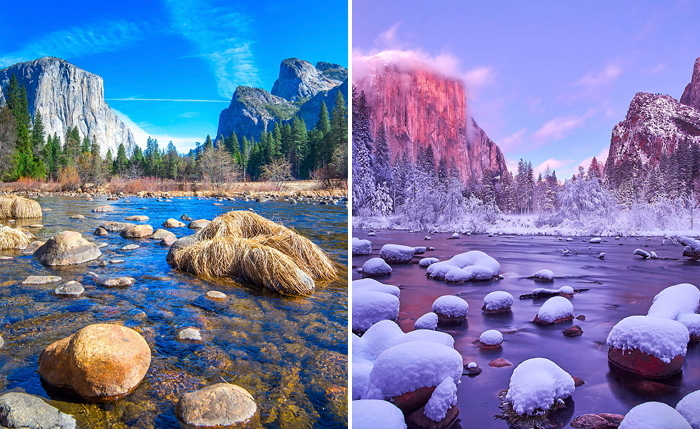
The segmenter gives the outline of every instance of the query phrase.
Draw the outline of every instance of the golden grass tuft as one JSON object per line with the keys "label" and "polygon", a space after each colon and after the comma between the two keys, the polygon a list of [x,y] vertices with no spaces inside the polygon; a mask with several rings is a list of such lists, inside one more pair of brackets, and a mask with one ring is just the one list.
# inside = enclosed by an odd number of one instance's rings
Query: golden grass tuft
{"label": "golden grass tuft", "polygon": [[287,295],[310,295],[314,289],[314,282],[305,272],[300,269],[292,258],[275,249],[245,238],[237,238],[226,236],[218,236],[208,239],[204,239],[178,250],[173,256],[173,264],[179,269],[203,277],[216,277],[229,276],[245,282],[261,285],[276,292]]}
{"label": "golden grass tuft", "polygon": [[36,201],[27,198],[16,196],[0,196],[0,218],[9,219],[7,218],[17,219],[40,218],[42,217],[42,210],[40,204]]}
{"label": "golden grass tuft", "polygon": [[20,230],[9,227],[4,226],[0,226],[0,250],[15,250],[25,246],[30,243],[30,239],[25,233]]}
{"label": "golden grass tuft", "polygon": [[271,247],[292,259],[298,267],[315,279],[324,280],[331,280],[337,277],[337,272],[333,263],[326,253],[313,242],[290,229],[254,213],[246,211],[231,211],[217,217],[207,226],[196,233],[197,240],[207,240],[217,237],[240,238],[247,239],[254,243]]}

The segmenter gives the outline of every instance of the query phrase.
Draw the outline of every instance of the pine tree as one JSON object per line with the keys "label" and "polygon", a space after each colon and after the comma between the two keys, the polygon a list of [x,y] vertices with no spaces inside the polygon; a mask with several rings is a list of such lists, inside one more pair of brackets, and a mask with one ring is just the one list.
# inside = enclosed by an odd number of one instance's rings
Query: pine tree
{"label": "pine tree", "polygon": [[34,155],[38,158],[42,156],[43,151],[45,144],[45,132],[42,118],[41,114],[38,110],[35,116],[33,125],[31,138],[33,149]]}
{"label": "pine tree", "polygon": [[363,90],[358,95],[353,85],[353,96],[352,101],[353,105],[352,130],[353,128],[352,139],[352,173],[353,183],[352,187],[353,205],[353,215],[365,214],[371,208],[375,190],[375,186],[372,161],[371,157],[373,145],[371,131],[369,107]]}
{"label": "pine tree", "polygon": [[[332,112],[329,132],[324,135],[329,137],[324,141],[324,145],[327,149],[326,153],[330,154],[331,157],[340,158],[347,158],[348,139],[349,135],[348,129],[347,110],[344,97],[340,91],[337,91],[335,103]],[[337,166],[335,173],[339,178],[347,176],[339,171]],[[332,160],[323,160],[322,165],[332,162]]]}
{"label": "pine tree", "polygon": [[127,170],[129,166],[129,159],[127,158],[126,151],[124,144],[120,142],[117,152],[117,156],[113,163],[112,173],[118,175],[123,176]]}
{"label": "pine tree", "polygon": [[391,156],[384,124],[383,122],[379,128],[375,141],[373,158],[374,164],[374,173],[376,182],[386,184],[387,188],[392,188],[392,174],[390,160]]}

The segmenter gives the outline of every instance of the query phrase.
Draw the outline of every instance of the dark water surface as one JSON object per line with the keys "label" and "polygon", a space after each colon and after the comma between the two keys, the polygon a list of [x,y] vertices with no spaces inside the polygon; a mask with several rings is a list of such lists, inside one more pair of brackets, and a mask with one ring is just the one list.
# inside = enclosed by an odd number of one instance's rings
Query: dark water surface
{"label": "dark water surface", "polygon": [[[42,208],[51,208],[39,222],[46,226],[35,233],[42,241],[64,230],[80,231],[87,240],[107,243],[101,259],[124,259],[124,263],[99,266],[99,261],[63,268],[44,267],[31,256],[8,253],[17,259],[0,262],[0,332],[6,343],[0,351],[0,391],[18,389],[52,399],[51,403],[63,411],[74,415],[80,428],[182,428],[174,415],[174,405],[181,394],[224,380],[245,387],[257,401],[263,427],[271,428],[338,428],[347,426],[347,208],[343,206],[264,202],[223,201],[216,207],[213,199],[174,199],[170,202],[138,198],[115,201],[62,197],[40,197]],[[204,281],[172,269],[164,260],[169,249],[149,239],[133,240],[123,239],[115,232],[104,238],[92,235],[95,228],[104,221],[123,221],[128,215],[148,215],[148,223],[156,229],[169,217],[179,219],[184,212],[195,219],[210,219],[229,210],[247,210],[250,206],[258,213],[295,229],[322,247],[338,262],[339,280],[318,285],[312,297],[290,298],[232,283]],[[141,385],[128,397],[110,405],[87,404],[46,390],[37,372],[39,355],[46,346],[77,331],[89,323],[123,323],[140,332],[151,346],[153,358],[150,369]],[[60,283],[39,286],[19,284],[29,275],[60,275],[64,281],[79,280],[87,290],[82,296],[73,298],[58,297],[52,292]],[[127,288],[102,288],[86,274],[90,271],[105,276],[132,276],[137,284]],[[201,329],[203,343],[183,342],[176,339],[178,332],[187,326]],[[229,295],[224,302],[215,302],[203,296],[209,290],[219,290]],[[107,214],[91,213],[92,208],[104,204],[114,205],[118,210]],[[179,238],[195,231],[186,228],[172,228]],[[118,250],[131,242],[142,246],[132,251]],[[78,214],[86,216],[85,220],[72,220],[67,217]]]}
{"label": "dark water surface", "polygon": [[[366,231],[355,230],[353,236],[372,240],[374,258],[383,244],[392,243],[413,246],[432,246],[436,249],[415,257],[436,257],[443,261],[463,251],[482,250],[501,263],[502,280],[453,284],[426,278],[424,269],[415,264],[394,266],[391,276],[377,278],[381,282],[398,286],[401,290],[399,324],[405,332],[412,330],[414,321],[431,310],[432,302],[441,295],[458,295],[469,303],[468,323],[445,331],[455,337],[455,348],[464,356],[465,362],[476,361],[484,372],[473,378],[464,375],[458,388],[459,428],[507,428],[506,422],[492,417],[500,413],[498,391],[507,388],[514,368],[521,362],[532,357],[544,357],[553,361],[573,376],[582,378],[586,383],[574,391],[572,408],[566,411],[565,426],[575,416],[588,413],[625,413],[634,406],[647,401],[660,401],[674,407],[683,396],[700,388],[700,346],[690,344],[681,374],[663,381],[645,380],[609,367],[606,342],[608,333],[616,323],[627,316],[646,314],[655,295],[668,286],[686,282],[700,286],[700,265],[681,258],[682,246],[663,244],[663,238],[609,238],[601,244],[584,243],[580,237],[571,242],[560,241],[555,237],[488,237],[484,235],[462,236],[456,240],[446,239],[452,234],[435,234],[429,242],[422,238],[427,234],[396,231],[378,231],[376,236],[368,237]],[[585,315],[586,319],[544,327],[530,323],[545,299],[518,300],[519,296],[541,286],[556,289],[566,285],[578,288],[591,288],[571,299],[576,315]],[[484,295],[495,290],[508,291],[516,298],[510,315],[484,315],[481,311]],[[487,329],[499,329],[504,335],[503,348],[493,351],[482,351],[472,343]],[[551,269],[556,277],[554,283],[537,283],[526,277],[541,269]],[[680,258],[676,260],[644,260],[632,254],[636,247],[654,251],[662,258]],[[582,326],[583,336],[571,338],[563,337],[561,330],[575,324]],[[515,365],[503,368],[490,367],[487,363],[496,358],[506,358]],[[361,267],[369,257],[353,257],[353,266]],[[580,251],[577,256],[562,256],[563,248]],[[598,251],[606,253],[604,260],[597,259]],[[361,277],[354,268],[353,279]]]}

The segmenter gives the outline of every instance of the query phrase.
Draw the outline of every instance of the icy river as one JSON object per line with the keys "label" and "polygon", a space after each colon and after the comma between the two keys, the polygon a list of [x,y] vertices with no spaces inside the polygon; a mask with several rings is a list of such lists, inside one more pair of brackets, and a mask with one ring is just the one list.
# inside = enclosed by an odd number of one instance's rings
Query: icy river
{"label": "icy river", "polygon": [[[476,377],[463,376],[457,392],[460,413],[456,428],[507,428],[507,422],[493,417],[500,414],[498,392],[507,388],[513,370],[520,362],[533,357],[546,357],[574,376],[586,382],[575,390],[572,403],[561,418],[561,424],[567,427],[574,416],[590,413],[611,413],[624,414],[634,406],[647,401],[661,401],[674,407],[683,396],[700,388],[700,346],[690,344],[681,373],[663,381],[653,381],[623,373],[608,364],[606,339],[613,326],[628,315],[645,315],[655,294],[669,286],[686,282],[700,286],[700,263],[690,262],[681,257],[682,246],[663,243],[663,238],[609,237],[599,244],[588,244],[589,237],[574,237],[570,242],[549,236],[509,236],[463,235],[457,240],[448,239],[452,234],[434,234],[429,242],[424,240],[425,233],[410,233],[403,231],[377,231],[376,236],[368,237],[367,231],[355,230],[352,236],[373,241],[373,258],[382,246],[389,243],[413,246],[431,246],[436,249],[416,256],[413,264],[394,265],[392,274],[376,279],[401,288],[399,324],[404,332],[412,331],[415,319],[430,311],[434,300],[443,295],[457,295],[469,303],[468,323],[443,330],[455,338],[455,347],[463,356],[465,362],[475,361],[484,371]],[[495,258],[501,265],[502,280],[453,284],[427,278],[416,262],[423,257],[438,257],[441,261],[470,250],[480,250]],[[557,289],[562,286],[591,289],[577,294],[571,299],[575,314],[586,318],[544,327],[531,323],[545,299],[517,299],[539,287]],[[510,314],[484,315],[481,310],[484,295],[497,290],[507,291],[516,298]],[[495,328],[505,334],[501,349],[483,351],[473,344],[483,331]],[[555,277],[554,283],[538,283],[527,277],[542,269],[553,270]],[[655,251],[659,257],[676,259],[644,260],[632,254],[636,248]],[[583,329],[583,335],[571,338],[563,336],[562,329],[577,324]],[[492,367],[488,363],[497,358],[508,359],[514,366]],[[370,256],[354,256],[352,267],[361,267]],[[564,256],[562,249],[572,250],[576,255]],[[362,278],[353,268],[353,279]],[[605,252],[604,260],[598,258],[599,252]]]}
{"label": "icy river", "polygon": [[[47,268],[30,255],[2,252],[16,258],[0,261],[0,332],[6,344],[0,349],[0,391],[17,390],[49,398],[51,404],[76,418],[79,428],[181,428],[173,408],[181,394],[224,381],[237,384],[250,391],[257,403],[263,428],[339,428],[347,425],[347,208],[343,205],[320,205],[316,202],[293,204],[284,201],[254,202],[185,198],[162,201],[152,198],[133,198],[106,202],[104,197],[87,202],[85,197],[39,197],[38,201],[47,211],[39,222],[46,226],[33,232],[43,241],[64,230],[80,231],[88,240],[107,244],[100,259],[121,259],[124,263],[101,266],[98,260],[72,267]],[[92,234],[103,221],[122,221],[129,215],[147,215],[155,230],[169,217],[179,219],[182,214],[210,220],[227,211],[249,209],[293,228],[325,249],[338,264],[339,281],[317,285],[317,290],[312,297],[290,298],[236,284],[205,281],[173,270],[164,260],[169,249],[149,239],[129,240],[114,232],[103,238]],[[39,355],[46,346],[92,323],[120,323],[139,331],[152,349],[152,362],[143,382],[132,394],[113,404],[94,405],[52,390],[43,384],[37,372]],[[130,287],[109,289],[99,286],[87,273],[109,276],[132,276],[137,282]],[[55,296],[53,289],[69,280],[79,280],[85,288],[83,296],[71,298]],[[20,284],[28,275],[59,275],[63,281],[40,286]],[[178,332],[187,326],[201,329],[203,342],[178,341]],[[228,299],[218,302],[205,298],[206,291],[224,291]],[[116,206],[116,211],[105,214],[91,213],[93,208],[106,204]],[[178,238],[193,233],[189,228],[172,228]],[[120,250],[132,242],[141,246],[135,250]],[[85,215],[85,220],[68,219],[74,215]]]}

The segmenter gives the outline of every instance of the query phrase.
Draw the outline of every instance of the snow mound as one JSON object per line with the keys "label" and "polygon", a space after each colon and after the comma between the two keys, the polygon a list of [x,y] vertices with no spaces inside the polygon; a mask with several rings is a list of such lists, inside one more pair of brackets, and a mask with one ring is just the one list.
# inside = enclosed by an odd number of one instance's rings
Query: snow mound
{"label": "snow mound", "polygon": [[536,316],[542,321],[548,323],[553,323],[558,319],[573,317],[574,308],[571,302],[566,298],[559,296],[554,296],[556,297],[549,298],[540,308]]}
{"label": "snow mound", "polygon": [[691,425],[687,422],[679,412],[667,405],[659,402],[647,402],[636,406],[628,412],[620,424],[619,429],[692,429]]}
{"label": "snow mound", "polygon": [[458,239],[459,237],[459,233],[455,232],[455,234],[454,232],[450,238],[451,239]]}
{"label": "snow mound", "polygon": [[695,314],[700,304],[700,290],[694,285],[687,283],[667,287],[656,295],[648,312],[647,316],[659,317],[673,320],[677,320],[681,316],[687,314]]}
{"label": "snow mound", "polygon": [[497,330],[487,330],[479,336],[479,340],[482,344],[493,346],[500,345],[503,341],[503,335]]}
{"label": "snow mound", "polygon": [[372,243],[370,240],[360,239],[356,237],[352,237],[352,255],[356,256],[363,255],[371,255],[372,251]]}
{"label": "snow mound", "polygon": [[362,265],[361,271],[363,275],[372,276],[379,276],[389,274],[392,272],[392,268],[381,258],[371,258]]}
{"label": "snow mound", "polygon": [[425,246],[416,246],[418,247],[414,247],[414,250],[416,255],[420,254],[424,254],[427,250],[427,247]]}
{"label": "snow mound", "polygon": [[431,420],[435,422],[438,422],[445,418],[449,409],[456,405],[457,401],[457,387],[453,379],[447,376],[437,387],[432,394],[431,398],[425,406],[424,411],[424,415]]}
{"label": "snow mound", "polygon": [[482,267],[477,271],[482,277],[486,272],[490,273],[489,279],[499,274],[500,270],[500,265],[495,259],[483,252],[479,251],[470,251],[453,256],[450,260],[434,263],[427,268],[427,273],[430,277],[438,279],[444,279],[447,273],[455,268],[463,269],[467,267]]}
{"label": "snow mound", "polygon": [[589,240],[589,243],[601,243],[602,239],[599,237],[594,237]]}
{"label": "snow mound", "polygon": [[397,339],[396,344],[412,341],[428,341],[438,343],[449,347],[454,348],[454,338],[450,334],[443,332],[433,330],[419,329],[406,333]]}
{"label": "snow mound", "polygon": [[433,312],[429,312],[420,317],[415,321],[414,325],[414,329],[421,329],[436,330],[438,322],[438,318],[437,314]]}
{"label": "snow mound", "polygon": [[640,316],[630,316],[617,323],[608,335],[607,344],[610,347],[623,350],[637,350],[656,357],[665,363],[670,363],[672,359],[679,355],[685,356],[689,339],[688,329],[682,324],[676,321],[656,317]]}
{"label": "snow mound", "polygon": [[531,294],[534,295],[549,295],[562,294],[573,295],[574,291],[573,287],[569,286],[563,286],[558,289],[538,288],[534,289]]}
{"label": "snow mound", "polygon": [[689,336],[700,337],[700,314],[686,314],[681,316],[676,320],[686,326],[688,330]]}
{"label": "snow mound", "polygon": [[373,324],[383,320],[393,320],[397,319],[399,312],[399,298],[391,293],[360,289],[357,291],[353,290],[352,305],[352,330],[356,332],[363,332],[370,328]]}
{"label": "snow mound", "polygon": [[370,362],[360,362],[360,363],[353,361],[352,372],[352,400],[359,400],[366,391],[369,384],[369,377],[373,364]]}
{"label": "snow mound", "polygon": [[389,293],[397,297],[400,297],[400,289],[395,286],[382,283],[374,279],[366,278],[352,281],[352,288],[354,293],[365,291],[369,291],[382,292]]}
{"label": "snow mound", "polygon": [[503,291],[495,291],[488,294],[484,297],[484,303],[483,310],[497,310],[509,308],[513,305],[513,297],[510,293]]}
{"label": "snow mound", "polygon": [[454,268],[446,273],[444,279],[449,282],[478,281],[484,281],[489,280],[494,276],[492,269],[484,266],[474,265],[463,268]]}
{"label": "snow mound", "polygon": [[424,258],[419,261],[418,265],[421,267],[426,268],[435,263],[440,262],[438,258],[432,257],[427,257],[429,258]]}
{"label": "snow mound", "polygon": [[536,280],[542,281],[551,282],[554,280],[554,273],[550,270],[546,269],[542,269],[534,273],[532,277]]}
{"label": "snow mound", "polygon": [[451,317],[466,317],[468,312],[469,306],[465,300],[459,297],[450,295],[446,295],[438,298],[433,302],[432,307],[433,312]]}
{"label": "snow mound", "polygon": [[415,252],[415,248],[408,246],[393,244],[385,244],[381,249],[379,253],[379,257],[386,261],[389,264],[403,264],[407,263],[411,261],[413,257]]}
{"label": "snow mound", "polygon": [[462,356],[453,348],[433,342],[421,341],[411,341],[396,345],[382,352],[377,358],[370,374],[369,387],[367,394],[368,399],[383,399],[393,397],[425,387],[436,387],[448,377],[458,384],[462,375],[463,367]]}
{"label": "snow mound", "polygon": [[520,415],[531,414],[539,409],[547,410],[557,401],[565,399],[573,394],[575,387],[573,378],[565,371],[553,362],[544,358],[532,358],[523,362],[515,368],[511,377],[506,400],[511,403],[516,413]]}
{"label": "snow mound", "polygon": [[405,419],[401,410],[391,403],[383,400],[356,400],[352,402],[352,416],[353,428],[360,429],[406,429]]}
{"label": "snow mound", "polygon": [[700,389],[687,395],[679,401],[675,408],[677,412],[681,414],[693,429],[700,429]]}

